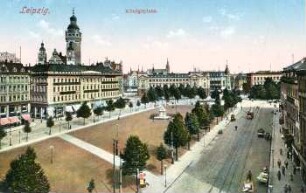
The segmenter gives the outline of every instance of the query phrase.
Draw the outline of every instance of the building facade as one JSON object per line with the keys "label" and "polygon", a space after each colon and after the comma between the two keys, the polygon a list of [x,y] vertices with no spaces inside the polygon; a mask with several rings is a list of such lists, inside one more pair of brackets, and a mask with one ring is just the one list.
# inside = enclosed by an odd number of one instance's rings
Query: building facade
{"label": "building facade", "polygon": [[225,89],[231,90],[232,89],[231,84],[231,78],[228,66],[227,64],[226,67],[224,71],[208,71],[204,72],[209,74],[208,75],[210,80],[210,92],[212,92],[215,90],[221,91]]}
{"label": "building facade", "polygon": [[300,144],[301,148],[299,156],[302,168],[302,176],[304,183],[306,180],[306,60],[305,58],[299,62],[301,62],[301,63],[297,70],[298,87],[299,107],[299,120],[300,138]]}
{"label": "building facade", "polygon": [[114,69],[112,67],[102,63],[98,63],[98,64],[90,66],[79,65],[75,66],[64,64],[59,64],[35,65],[31,70],[31,113],[34,118],[45,118],[49,116],[56,117],[64,116],[64,112],[68,111],[73,113],[77,111],[83,101],[84,103],[86,100],[91,108],[105,104],[106,100],[119,98],[121,95],[119,82],[123,71]]}
{"label": "building facade", "polygon": [[284,132],[292,135],[294,140],[292,146],[294,159],[297,166],[300,166],[301,148],[301,134],[299,116],[300,107],[299,106],[299,95],[297,71],[303,63],[304,60],[301,60],[283,69],[283,75],[281,79],[281,103],[283,107],[282,116],[284,123],[282,127]]}
{"label": "building facade", "polygon": [[266,79],[268,78],[272,78],[273,81],[277,83],[280,82],[281,76],[282,76],[282,72],[278,71],[272,72],[274,71],[260,71],[258,72],[252,73],[248,73],[247,76],[247,84],[248,88],[252,88],[255,85],[263,85]]}
{"label": "building facade", "polygon": [[30,78],[29,74],[26,69],[21,63],[5,62],[1,62],[0,65],[0,127],[4,127],[13,124],[18,124],[25,120],[29,121],[30,117],[29,118],[30,104]]}
{"label": "building facade", "polygon": [[171,73],[170,70],[170,65],[168,60],[167,58],[166,68],[164,69],[156,69],[153,67],[152,69],[148,69],[147,72],[138,72],[138,92],[140,96],[142,94],[151,87],[161,86],[162,87],[166,84],[169,88],[171,85],[180,86],[181,84],[185,86],[188,85],[192,86],[200,87],[204,88],[208,95],[209,93],[210,87],[209,74],[205,72],[199,72],[197,71],[185,73]]}

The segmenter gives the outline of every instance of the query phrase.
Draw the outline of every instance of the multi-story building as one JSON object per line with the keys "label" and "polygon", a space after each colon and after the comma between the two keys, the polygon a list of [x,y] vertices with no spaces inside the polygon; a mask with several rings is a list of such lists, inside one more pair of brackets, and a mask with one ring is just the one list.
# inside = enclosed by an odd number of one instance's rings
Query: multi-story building
{"label": "multi-story building", "polygon": [[161,86],[162,87],[165,85],[169,86],[173,85],[177,86],[181,85],[181,84],[185,86],[189,84],[191,86],[195,86],[204,88],[206,91],[208,95],[210,86],[209,77],[208,73],[204,72],[205,73],[196,71],[187,73],[171,73],[170,71],[170,67],[168,59],[167,61],[166,68],[164,69],[155,69],[154,67],[151,69],[147,70],[147,72],[138,72],[138,90],[139,94],[141,94],[145,91],[149,89],[151,87]]}
{"label": "multi-story building", "polygon": [[30,77],[28,73],[26,68],[20,63],[6,62],[1,62],[0,65],[0,127],[12,124],[16,124],[21,122],[24,120],[30,121],[29,111],[30,109]]}
{"label": "multi-story building", "polygon": [[244,90],[243,85],[247,83],[247,75],[242,73],[238,73],[240,74],[233,75],[231,76],[233,81],[232,82],[232,88],[236,90],[242,91]]}
{"label": "multi-story building", "polygon": [[274,82],[279,82],[282,75],[282,72],[278,71],[260,71],[258,72],[252,73],[248,73],[247,76],[247,84],[248,88],[252,88],[255,85],[263,85],[266,79],[271,77]]}
{"label": "multi-story building", "polygon": [[17,58],[15,53],[1,52],[0,53],[0,62],[3,62],[8,61],[6,62],[20,63],[20,58]]}
{"label": "multi-story building", "polygon": [[226,65],[225,71],[206,71],[208,72],[205,72],[209,74],[210,82],[210,92],[214,91],[215,90],[221,91],[225,89],[231,90],[231,78],[229,70],[228,65]]}
{"label": "multi-story building", "polygon": [[282,119],[285,121],[282,127],[285,132],[293,136],[294,140],[292,145],[295,164],[299,166],[300,165],[300,161],[299,157],[301,156],[301,135],[299,117],[299,113],[300,109],[299,107],[299,103],[298,84],[297,71],[303,63],[305,59],[303,59],[283,69],[283,75],[281,79],[281,100],[283,108],[282,115]]}
{"label": "multi-story building", "polygon": [[[119,98],[121,95],[119,82],[122,75],[121,67],[115,69],[105,63],[100,63],[91,66],[77,65],[57,64],[35,65],[31,70],[31,112],[33,117],[39,117],[43,118],[49,116],[56,117],[63,116],[65,111],[73,112],[77,111],[83,101],[87,101],[90,107],[97,106],[103,104],[106,100]],[[116,65],[121,66],[121,63]]]}
{"label": "multi-story building", "polygon": [[300,63],[301,63],[297,69],[297,77],[298,83],[299,111],[299,119],[300,139],[300,145],[301,147],[299,156],[298,156],[300,160],[302,168],[302,176],[304,183],[306,180],[306,60],[305,58],[300,61]]}
{"label": "multi-story building", "polygon": [[133,70],[131,68],[129,73],[124,75],[123,78],[123,88],[124,92],[131,94],[137,94],[138,90],[138,78],[139,70],[135,71],[131,71]]}

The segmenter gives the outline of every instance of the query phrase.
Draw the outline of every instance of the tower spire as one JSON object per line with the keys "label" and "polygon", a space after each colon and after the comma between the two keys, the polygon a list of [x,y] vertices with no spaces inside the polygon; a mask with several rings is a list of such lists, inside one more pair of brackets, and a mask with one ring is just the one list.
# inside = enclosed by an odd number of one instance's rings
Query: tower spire
{"label": "tower spire", "polygon": [[75,15],[75,8],[72,9],[72,14]]}

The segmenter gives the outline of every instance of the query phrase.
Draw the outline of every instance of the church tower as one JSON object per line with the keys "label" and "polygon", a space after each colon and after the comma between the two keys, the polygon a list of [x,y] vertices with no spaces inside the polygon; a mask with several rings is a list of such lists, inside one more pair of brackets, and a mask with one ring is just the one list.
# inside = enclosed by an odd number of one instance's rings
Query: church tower
{"label": "church tower", "polygon": [[[74,16],[74,11],[73,9],[73,14],[70,18],[70,23],[67,28],[65,35],[66,39],[66,55],[68,58],[70,53],[71,55],[71,48],[73,48],[74,56],[74,61],[70,61],[70,64],[73,64],[72,63],[77,65],[81,64],[81,46],[82,34],[77,24],[77,19],[75,15]],[[68,59],[67,62],[68,64]]]}
{"label": "church tower", "polygon": [[46,50],[44,46],[44,44],[42,41],[41,46],[38,53],[38,64],[46,64],[47,60],[47,55]]}
{"label": "church tower", "polygon": [[170,67],[169,62],[167,57],[166,69],[167,73],[170,73]]}

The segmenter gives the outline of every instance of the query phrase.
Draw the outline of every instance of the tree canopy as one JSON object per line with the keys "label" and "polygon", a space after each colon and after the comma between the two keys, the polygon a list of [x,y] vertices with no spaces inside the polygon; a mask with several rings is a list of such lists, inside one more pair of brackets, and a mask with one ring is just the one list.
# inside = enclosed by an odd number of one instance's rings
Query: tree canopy
{"label": "tree canopy", "polygon": [[174,118],[168,125],[167,129],[164,134],[164,141],[167,145],[171,146],[172,142],[176,150],[176,160],[178,160],[178,148],[187,144],[189,136],[188,131],[186,130],[183,118],[181,114],[177,113],[174,117]]}
{"label": "tree canopy", "polygon": [[50,185],[46,176],[44,172],[39,163],[35,163],[36,155],[34,148],[28,147],[25,153],[21,155],[16,159],[11,162],[10,167],[3,181],[4,189],[11,192],[18,192],[33,193],[37,192],[42,193],[46,193],[50,191]]}
{"label": "tree canopy", "polygon": [[85,124],[85,119],[90,117],[91,115],[91,111],[88,105],[87,104],[86,100],[85,102],[83,102],[81,106],[77,111],[77,117],[82,117],[84,120],[84,126]]}
{"label": "tree canopy", "polygon": [[137,169],[141,170],[140,171],[144,170],[147,161],[150,157],[148,149],[147,144],[141,142],[141,141],[138,136],[131,135],[127,140],[126,145],[125,149],[124,147],[124,152],[121,156],[121,157],[124,161],[122,167],[122,171],[123,175],[130,175],[135,174]]}

